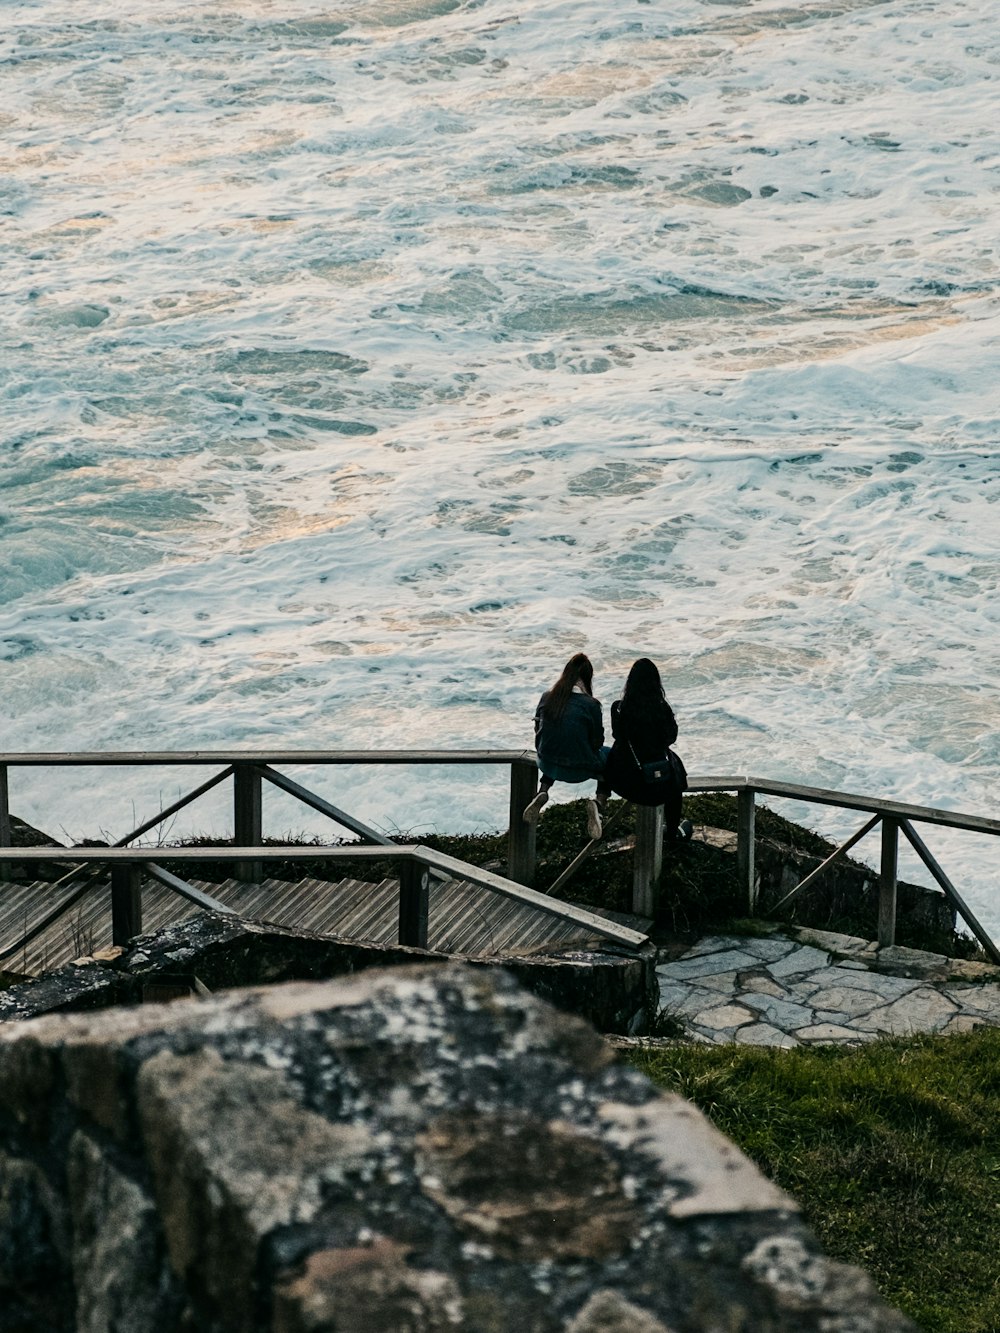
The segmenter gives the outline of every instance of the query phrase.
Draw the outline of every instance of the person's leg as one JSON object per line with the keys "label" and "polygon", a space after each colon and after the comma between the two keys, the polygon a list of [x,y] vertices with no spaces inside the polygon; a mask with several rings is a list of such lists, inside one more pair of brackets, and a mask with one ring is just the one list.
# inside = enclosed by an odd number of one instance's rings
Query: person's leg
{"label": "person's leg", "polygon": [[[597,784],[595,797],[587,801],[587,822],[588,836],[593,840],[599,840],[603,833],[603,816],[612,788],[603,772],[597,779]],[[610,752],[610,746],[601,746],[601,757],[605,768]]]}
{"label": "person's leg", "polygon": [[682,818],[682,799],[680,793],[675,793],[664,802],[664,834],[666,840],[690,840],[693,834],[693,826],[690,820]]}
{"label": "person's leg", "polygon": [[538,820],[543,806],[548,802],[549,792],[555,780],[543,774],[540,779],[538,792],[524,809],[522,819],[529,824],[534,824]]}

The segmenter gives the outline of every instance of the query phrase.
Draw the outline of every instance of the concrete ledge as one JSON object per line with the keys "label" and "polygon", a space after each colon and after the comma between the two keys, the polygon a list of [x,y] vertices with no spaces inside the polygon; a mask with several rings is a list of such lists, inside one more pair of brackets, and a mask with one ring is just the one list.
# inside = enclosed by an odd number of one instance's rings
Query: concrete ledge
{"label": "concrete ledge", "polygon": [[332,982],[300,982],[101,1013],[57,1015],[0,1026],[0,1308],[12,1333],[105,1333],[127,1326],[130,1333],[352,1333],[398,1329],[555,1333],[707,1333],[744,1327],[776,1333],[913,1333],[912,1324],[884,1304],[863,1272],[825,1258],[791,1202],[690,1106],[619,1063],[592,1028],[531,996],[501,969],[415,962],[403,968],[364,971]]}
{"label": "concrete ledge", "polygon": [[[444,956],[401,946],[380,946],[207,912],[151,934],[135,938],[125,950],[112,949],[0,991],[0,1022],[22,1021],[48,1013],[84,1011],[195,992],[198,984],[212,992],[226,988],[293,980],[334,978],[376,967],[445,961]],[[528,989],[563,1009],[586,1018],[603,1032],[643,1031],[657,1008],[655,959],[600,947],[549,954],[468,959],[470,965],[491,969],[505,967]]]}

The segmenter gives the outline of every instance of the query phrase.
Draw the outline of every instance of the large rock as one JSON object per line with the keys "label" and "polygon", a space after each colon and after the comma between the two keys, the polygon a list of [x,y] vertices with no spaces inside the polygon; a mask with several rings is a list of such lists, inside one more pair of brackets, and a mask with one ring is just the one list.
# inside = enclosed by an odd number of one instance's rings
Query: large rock
{"label": "large rock", "polygon": [[502,970],[422,963],[323,983],[296,983],[100,1013],[58,1015],[0,1027],[0,1327],[43,1333],[256,1333],[464,1330],[473,1333],[834,1333],[902,1333],[913,1326],[881,1302],[864,1273],[825,1258],[789,1200],[682,1098],[658,1094],[645,1078],[621,1064],[592,1028],[533,997]]}
{"label": "large rock", "polygon": [[[293,980],[328,979],[375,967],[425,962],[443,956],[401,946],[371,944],[242,919],[233,915],[208,912],[133,940],[126,950],[110,950],[0,991],[0,1021],[23,1020],[55,1012],[72,1012],[138,1003],[171,988],[184,992],[196,980],[209,990]],[[642,955],[599,949],[567,952],[557,956],[504,957],[468,959],[473,966],[510,969],[528,989],[559,1006],[589,1019],[601,1031],[621,1033],[644,1031],[658,1004],[654,955],[651,945]]]}

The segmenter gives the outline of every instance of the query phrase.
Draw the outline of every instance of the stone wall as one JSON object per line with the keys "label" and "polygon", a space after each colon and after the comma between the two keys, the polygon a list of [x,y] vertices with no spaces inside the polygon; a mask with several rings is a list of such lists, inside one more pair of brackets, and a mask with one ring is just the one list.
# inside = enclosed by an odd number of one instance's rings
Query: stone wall
{"label": "stone wall", "polygon": [[[822,927],[846,919],[861,919],[869,922],[873,939],[877,928],[880,886],[878,872],[846,857],[832,864],[806,892],[782,911],[782,918]],[[758,839],[755,855],[755,867],[758,879],[758,913],[766,917],[770,908],[826,859],[767,839]],[[949,937],[955,932],[956,912],[940,890],[899,881],[897,887],[897,929],[905,935],[907,931]]]}
{"label": "stone wall", "polygon": [[502,970],[420,963],[323,983],[294,983],[172,1003],[0,1025],[0,1328],[5,1333],[372,1333],[379,1331],[497,1333],[903,1333],[913,1326],[881,1302],[863,1272],[825,1259],[792,1203],[682,1098],[659,1095],[585,1024],[532,997]]}
{"label": "stone wall", "polygon": [[[132,940],[126,950],[110,950],[0,991],[0,1021],[23,1020],[49,1013],[81,1011],[137,1003],[173,982],[182,993],[196,980],[209,990],[293,980],[326,979],[352,974],[366,968],[423,962],[443,956],[401,946],[382,946],[247,920],[228,914],[209,912]],[[505,967],[535,994],[592,1022],[601,1031],[624,1034],[644,1031],[658,1004],[654,951],[651,946],[641,955],[604,948],[569,951],[557,956],[500,957],[468,960],[472,965],[490,968]]]}
{"label": "stone wall", "polygon": [[[866,922],[874,939],[878,920],[879,872],[845,856],[832,864],[804,894],[780,910],[780,919],[821,928],[834,927],[845,919]],[[755,879],[757,891],[757,915],[766,919],[773,908],[826,858],[759,835],[755,844]],[[900,881],[897,887],[897,923],[900,934],[935,935],[944,940],[955,934],[956,912],[940,890]],[[731,856],[735,873],[737,838],[736,832],[699,826],[696,837],[704,843]]]}

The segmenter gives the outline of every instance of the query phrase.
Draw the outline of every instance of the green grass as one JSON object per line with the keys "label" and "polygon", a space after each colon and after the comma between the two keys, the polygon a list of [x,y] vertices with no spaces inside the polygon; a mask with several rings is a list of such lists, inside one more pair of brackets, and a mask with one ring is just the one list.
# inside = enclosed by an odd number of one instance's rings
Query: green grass
{"label": "green grass", "polygon": [[927,1333],[996,1333],[1000,1326],[1000,1030],[983,1028],[967,1034],[877,1042],[858,1050],[831,1047],[789,1050],[683,1045],[632,1052],[630,1060],[660,1085],[692,1100],[774,1180],[794,1196],[829,1255],[867,1268],[887,1300],[901,1308]]}

